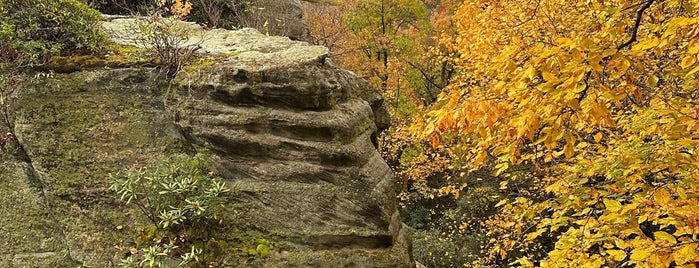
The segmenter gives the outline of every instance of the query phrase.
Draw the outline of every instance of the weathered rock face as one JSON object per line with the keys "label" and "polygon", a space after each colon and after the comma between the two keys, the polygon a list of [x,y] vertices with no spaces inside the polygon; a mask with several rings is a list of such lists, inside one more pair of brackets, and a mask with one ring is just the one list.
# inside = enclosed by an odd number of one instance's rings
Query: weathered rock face
{"label": "weathered rock face", "polygon": [[246,15],[242,19],[244,25],[255,28],[264,33],[268,33],[271,35],[286,36],[294,40],[299,40],[306,41],[310,34],[307,23],[303,18],[303,14],[302,5],[300,0],[252,0],[250,9]]}
{"label": "weathered rock face", "polygon": [[[232,56],[220,61],[203,63],[186,68],[171,84],[154,81],[148,69],[121,69],[85,71],[35,79],[12,97],[9,108],[11,128],[19,143],[9,143],[0,155],[0,200],[0,243],[6,250],[0,254],[0,267],[64,267],[83,263],[95,267],[106,267],[124,255],[114,248],[132,237],[136,224],[145,221],[138,212],[123,206],[108,188],[110,174],[157,162],[169,153],[203,146],[209,149],[221,176],[231,189],[227,213],[220,238],[234,243],[240,232],[251,230],[272,241],[272,251],[268,257],[245,263],[250,267],[411,267],[410,241],[396,211],[391,172],[375,150],[371,137],[388,125],[380,96],[364,81],[332,64],[327,58],[327,49],[276,37],[269,37],[250,30],[236,32],[220,31],[212,33],[203,46],[206,51]],[[238,266],[230,256],[221,256],[224,265]]]}
{"label": "weathered rock face", "polygon": [[[32,82],[25,83],[10,99],[8,110],[12,130],[18,141],[8,143],[0,154],[0,243],[5,249],[0,255],[0,267],[72,267],[84,262],[94,267],[106,267],[118,253],[113,247],[133,235],[135,225],[140,215],[122,206],[108,188],[109,183],[108,174],[125,171],[129,168],[159,161],[169,151],[181,150],[187,147],[181,132],[165,112],[162,97],[164,86],[149,82],[150,70],[120,69],[104,71],[93,71],[34,78]],[[117,225],[126,226],[123,230],[116,230]],[[3,123],[0,127],[3,131],[9,131]]]}
{"label": "weathered rock face", "polygon": [[[239,217],[254,223],[255,227],[280,239],[279,249],[286,252],[272,256],[270,261],[279,267],[324,265],[335,263],[361,267],[383,267],[408,266],[407,241],[395,207],[391,171],[375,150],[370,138],[377,133],[375,118],[383,118],[379,96],[363,81],[327,61],[327,50],[321,47],[303,46],[288,41],[268,50],[243,52],[223,62],[181,73],[176,82],[178,86],[167,107],[180,118],[179,124],[199,143],[211,149],[218,157],[219,170],[229,181],[234,193],[231,198],[235,203],[246,204]],[[374,102],[375,110],[367,100]]]}

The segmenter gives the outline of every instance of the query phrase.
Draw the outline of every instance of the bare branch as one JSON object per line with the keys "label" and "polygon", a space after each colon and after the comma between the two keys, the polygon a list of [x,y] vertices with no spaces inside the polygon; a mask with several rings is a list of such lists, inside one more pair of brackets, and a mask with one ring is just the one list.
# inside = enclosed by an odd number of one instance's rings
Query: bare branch
{"label": "bare branch", "polygon": [[655,1],[656,0],[648,0],[637,12],[636,21],[635,19],[635,24],[632,30],[632,35],[630,39],[617,47],[618,51],[630,45],[637,40],[637,35],[643,15],[646,9],[650,7]]}

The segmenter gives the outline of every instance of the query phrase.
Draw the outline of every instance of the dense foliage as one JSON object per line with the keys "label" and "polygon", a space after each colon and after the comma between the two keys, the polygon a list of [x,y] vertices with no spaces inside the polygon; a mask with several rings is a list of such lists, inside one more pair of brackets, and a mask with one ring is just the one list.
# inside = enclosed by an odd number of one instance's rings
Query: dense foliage
{"label": "dense foliage", "polygon": [[46,62],[48,57],[57,54],[92,52],[100,50],[104,45],[107,39],[106,35],[99,25],[101,14],[77,0],[1,0],[0,5],[0,60],[5,63],[14,62],[22,66],[37,65]]}
{"label": "dense foliage", "polygon": [[456,66],[460,71],[457,81],[444,92],[425,124],[415,128],[431,140],[433,147],[448,149],[455,158],[462,159],[460,169],[466,172],[485,169],[493,170],[508,198],[499,203],[500,212],[486,222],[491,227],[487,262],[549,267],[591,267],[631,265],[638,267],[693,267],[699,260],[698,167],[699,114],[697,108],[699,37],[698,1],[643,1],[471,1],[463,4],[453,19],[459,29],[454,42],[444,40],[457,50]]}

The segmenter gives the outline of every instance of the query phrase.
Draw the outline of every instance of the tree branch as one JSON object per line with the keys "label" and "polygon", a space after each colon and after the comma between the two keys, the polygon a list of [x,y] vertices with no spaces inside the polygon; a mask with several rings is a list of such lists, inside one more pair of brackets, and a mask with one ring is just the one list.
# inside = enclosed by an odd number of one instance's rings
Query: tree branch
{"label": "tree branch", "polygon": [[635,24],[632,30],[632,34],[631,38],[622,44],[617,47],[617,50],[620,50],[630,45],[637,40],[637,35],[643,15],[646,9],[650,7],[655,1],[656,0],[648,0],[637,12],[636,21],[635,19]]}

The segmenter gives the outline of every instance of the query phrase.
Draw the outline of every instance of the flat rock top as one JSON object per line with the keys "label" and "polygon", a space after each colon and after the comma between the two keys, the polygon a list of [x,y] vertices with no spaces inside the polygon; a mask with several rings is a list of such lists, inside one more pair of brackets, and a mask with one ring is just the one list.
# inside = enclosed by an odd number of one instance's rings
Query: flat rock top
{"label": "flat rock top", "polygon": [[[265,35],[254,29],[246,28],[235,30],[216,29],[206,30],[194,23],[188,22],[182,22],[182,27],[191,31],[191,37],[181,45],[198,47],[197,52],[215,55],[232,55],[228,60],[230,64],[241,69],[252,70],[261,70],[269,68],[314,61],[326,58],[329,52],[326,47],[309,45],[305,42],[293,41],[285,37]],[[131,45],[143,47],[137,40],[138,33],[131,27],[136,21],[144,18],[112,16],[105,16],[106,20],[103,22],[103,26],[114,42],[123,45]]]}

